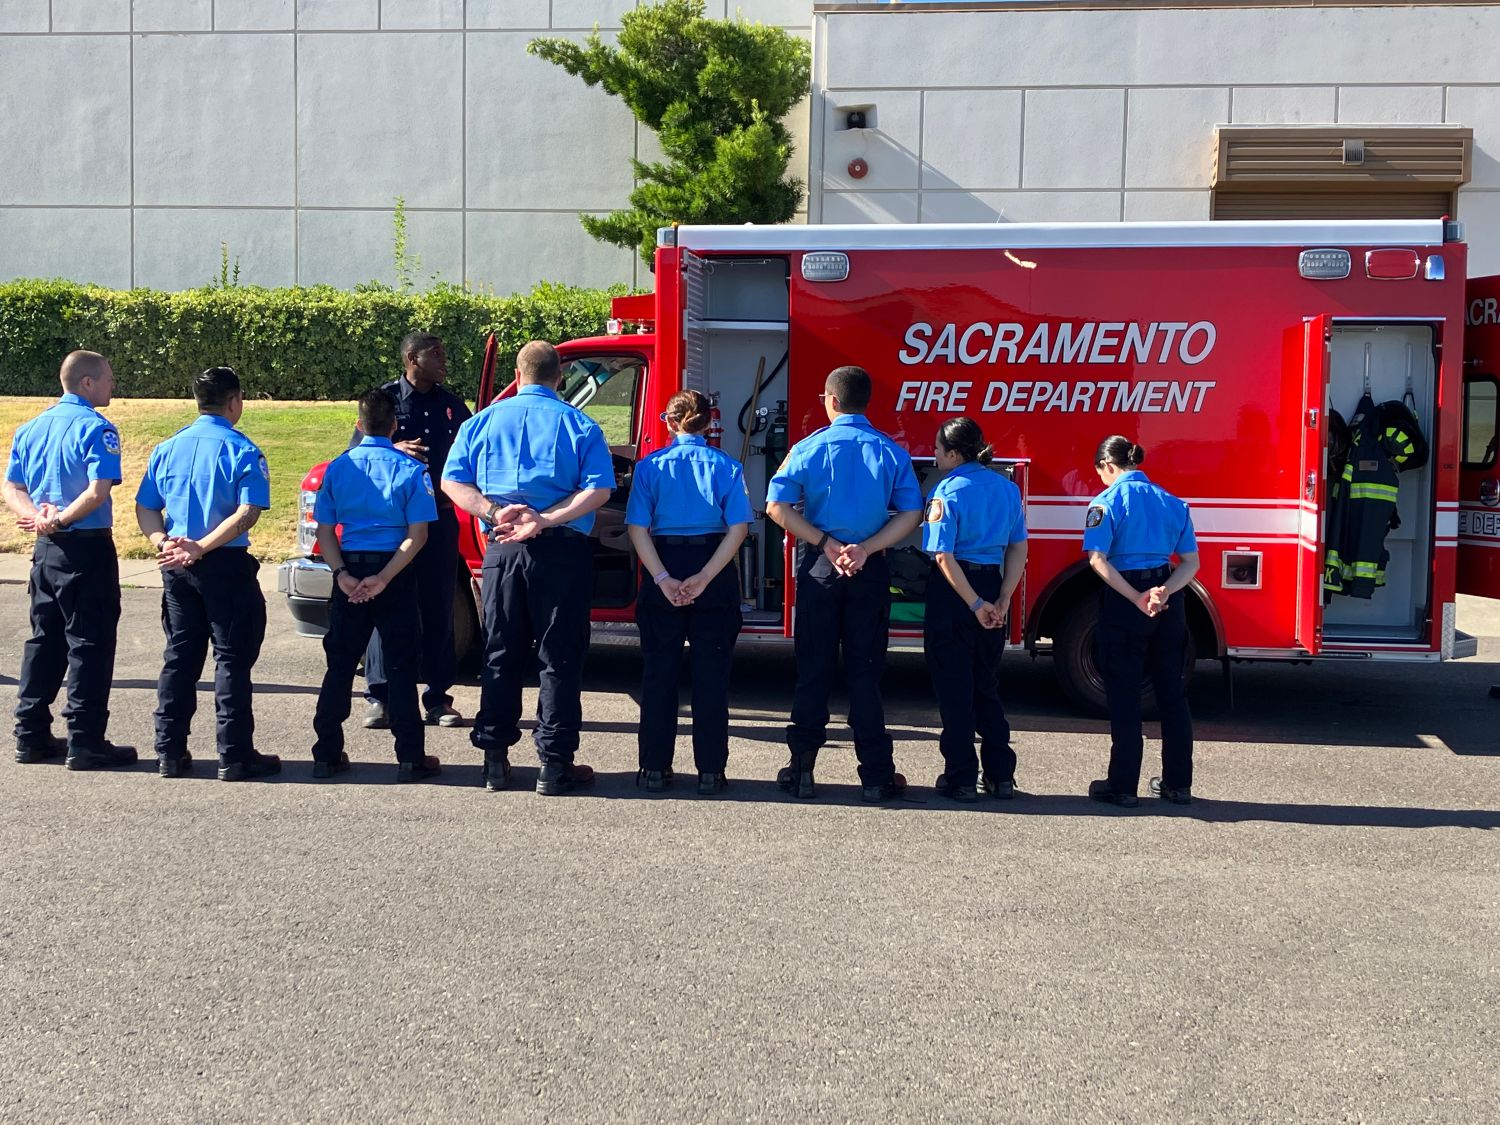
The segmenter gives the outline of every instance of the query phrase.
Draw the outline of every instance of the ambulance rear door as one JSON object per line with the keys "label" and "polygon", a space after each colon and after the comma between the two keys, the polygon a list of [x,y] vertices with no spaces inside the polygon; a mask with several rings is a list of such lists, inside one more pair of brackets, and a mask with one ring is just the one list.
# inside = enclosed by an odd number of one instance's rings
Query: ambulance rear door
{"label": "ambulance rear door", "polygon": [[1465,357],[1462,396],[1460,484],[1458,519],[1457,592],[1490,598],[1500,598],[1500,465],[1497,461],[1497,441],[1500,437],[1500,277],[1473,279],[1468,283],[1465,318]]}

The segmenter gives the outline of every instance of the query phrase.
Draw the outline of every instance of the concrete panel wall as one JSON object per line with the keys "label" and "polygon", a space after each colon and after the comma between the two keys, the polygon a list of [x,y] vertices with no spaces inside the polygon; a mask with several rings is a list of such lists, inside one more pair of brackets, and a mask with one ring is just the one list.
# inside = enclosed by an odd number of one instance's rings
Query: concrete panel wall
{"label": "concrete panel wall", "polygon": [[[1458,217],[1465,221],[1474,273],[1500,272],[1500,72],[1493,61],[1500,38],[1500,5],[1123,9],[1102,4],[1092,11],[1017,7],[971,11],[869,8],[816,13],[810,220],[817,222],[895,221],[915,214],[923,221],[1207,220],[1214,130],[1218,124],[1462,124],[1476,131],[1472,179],[1459,193]],[[866,106],[874,127],[849,131],[846,109]],[[858,154],[869,166],[861,180],[851,180],[846,166]]]}
{"label": "concrete panel wall", "polygon": [[[637,0],[0,0],[0,234],[0,277],[60,276],[115,286],[191,287],[218,276],[222,243],[240,266],[242,283],[265,285],[394,281],[392,205],[399,194],[407,203],[408,252],[422,260],[421,280],[465,281],[509,293],[548,279],[594,285],[650,282],[632,251],[595,243],[579,227],[579,212],[600,213],[625,205],[632,183],[629,158],[655,156],[658,145],[618,102],[525,53],[528,40],[547,33],[582,39],[597,26],[607,38]],[[710,16],[739,15],[811,36],[812,0],[708,0]],[[791,173],[807,179],[808,106],[790,122],[800,147]]]}

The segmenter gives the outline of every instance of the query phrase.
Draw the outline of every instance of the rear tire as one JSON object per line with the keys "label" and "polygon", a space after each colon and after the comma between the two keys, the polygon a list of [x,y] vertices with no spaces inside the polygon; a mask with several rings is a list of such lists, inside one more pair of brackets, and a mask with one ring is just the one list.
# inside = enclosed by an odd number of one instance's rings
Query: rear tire
{"label": "rear tire", "polygon": [[[1080,710],[1098,715],[1108,715],[1103,677],[1096,660],[1095,647],[1099,614],[1098,598],[1085,595],[1067,610],[1054,641],[1053,658],[1055,675],[1064,694]],[[1189,689],[1196,661],[1196,647],[1193,634],[1188,630],[1183,673],[1184,690]],[[1142,684],[1143,718],[1152,719],[1158,717],[1154,688],[1147,681]]]}
{"label": "rear tire", "polygon": [[459,575],[456,580],[456,587],[453,605],[453,638],[456,666],[463,670],[476,655],[479,632],[479,623],[469,580],[467,575]]}

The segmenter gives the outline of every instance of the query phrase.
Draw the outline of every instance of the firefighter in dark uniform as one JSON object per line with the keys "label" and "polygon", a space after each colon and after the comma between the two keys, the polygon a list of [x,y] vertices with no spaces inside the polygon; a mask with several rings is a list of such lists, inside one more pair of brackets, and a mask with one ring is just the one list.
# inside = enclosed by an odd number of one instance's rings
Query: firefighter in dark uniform
{"label": "firefighter in dark uniform", "polygon": [[921,520],[922,498],[909,455],[863,416],[871,396],[871,378],[863,369],[849,365],[830,372],[820,397],[830,425],[804,438],[793,447],[768,486],[768,515],[797,539],[795,648],[797,677],[787,737],[792,760],[778,775],[778,785],[802,799],[813,799],[816,757],[826,738],[829,698],[841,649],[850,702],[849,723],[853,733],[864,800],[878,802],[902,795],[906,779],[894,770],[892,741],[886,729],[880,683],[887,651],[890,608],[888,563],[883,553],[913,531]]}
{"label": "firefighter in dark uniform", "polygon": [[244,401],[238,374],[224,366],[200,373],[192,387],[201,417],[154,448],[136,496],[137,522],[157,550],[163,585],[162,614],[167,641],[158,686],[155,745],[159,772],[164,777],[184,776],[193,768],[187,740],[197,704],[197,685],[211,641],[214,652],[219,779],[233,781],[280,773],[280,757],[255,751],[252,672],[262,646],[266,625],[265,601],[257,577],[259,565],[249,552],[249,531],[271,504],[268,463],[256,444],[235,428],[243,413]]}
{"label": "firefighter in dark uniform", "polygon": [[1165,800],[1182,805],[1191,801],[1193,732],[1183,679],[1187,642],[1185,588],[1198,571],[1199,557],[1188,505],[1150,481],[1139,468],[1145,457],[1144,449],[1122,436],[1110,436],[1098,446],[1094,467],[1106,488],[1087,508],[1083,544],[1091,567],[1109,587],[1101,591],[1096,654],[1105,683],[1112,742],[1108,777],[1090,784],[1091,799],[1125,808],[1135,808],[1144,746],[1141,727],[1141,684],[1147,675],[1153,684],[1161,717],[1163,774],[1151,782],[1152,791]]}
{"label": "firefighter in dark uniform", "polygon": [[[457,728],[463,721],[448,692],[457,677],[453,630],[454,600],[459,562],[458,521],[451,501],[442,492],[436,495],[438,518],[429,529],[428,539],[413,565],[423,632],[419,683],[427,685],[421,701],[426,724]],[[432,334],[414,331],[401,342],[404,376],[382,386],[395,405],[397,428],[392,440],[394,447],[428,466],[430,475],[440,474],[460,425],[472,415],[462,399],[442,387],[447,375],[447,357],[441,340]],[[368,709],[363,724],[371,729],[388,727],[386,680],[381,638],[377,630],[372,636],[365,658]]]}
{"label": "firefighter in dark uniform", "polygon": [[[416,693],[422,623],[412,562],[423,548],[436,513],[433,485],[424,465],[391,446],[396,419],[389,395],[374,389],[359,399],[359,425],[365,440],[333,461],[327,468],[314,505],[319,550],[336,577],[324,645],[328,666],[319,693],[315,715],[314,778],[328,778],[349,768],[341,726],[350,712],[350,695],[356,667],[373,631],[381,633],[385,651],[390,725],[395,741],[398,782],[416,782],[439,773],[439,759],[424,753],[424,730]],[[342,540],[335,532],[342,524]]]}
{"label": "firefighter in dark uniform", "polygon": [[[1011,599],[1022,578],[1027,557],[1027,532],[1020,491],[1009,479],[988,467],[992,453],[977,422],[960,416],[941,425],[935,441],[935,462],[946,474],[929,499],[923,531],[923,550],[934,556],[936,571],[929,580],[924,619],[924,650],[942,720],[940,747],[946,766],[934,785],[940,794],[962,803],[976,801],[981,764],[983,791],[999,799],[1013,799],[1016,756],[1011,746],[1011,731],[998,690],[999,668],[1005,645],[1005,623]],[[974,744],[976,732],[981,742],[977,760]]]}
{"label": "firefighter in dark uniform", "polygon": [[711,402],[698,391],[684,390],[673,396],[661,417],[674,437],[673,443],[638,462],[625,515],[630,537],[650,583],[643,583],[636,603],[643,664],[640,725],[638,736],[640,778],[648,791],[663,791],[671,779],[679,710],[678,686],[684,641],[690,642],[692,685],[692,742],[700,795],[713,795],[725,788],[728,747],[729,687],[734,645],[742,627],[737,570],[733,564],[752,516],[741,464],[707,443],[704,435],[711,422]]}
{"label": "firefighter in dark uniform", "polygon": [[[3,497],[23,530],[37,534],[29,580],[31,636],[23,646],[16,712],[16,761],[28,764],[65,754],[67,768],[81,770],[134,764],[135,748],[111,744],[105,736],[121,605],[118,562],[112,535],[111,488],[121,480],[119,433],[97,410],[111,403],[115,377],[105,357],[91,351],[72,351],[59,370],[63,393],[58,403],[16,430],[9,459]],[[63,713],[69,732],[65,742],[51,735],[51,707],[67,674],[68,689]]]}
{"label": "firefighter in dark uniform", "polygon": [[522,685],[535,660],[539,664],[540,684],[535,741],[541,765],[535,791],[556,796],[593,781],[592,768],[574,762],[580,738],[582,669],[589,641],[593,565],[589,537],[597,509],[607,501],[615,485],[611,456],[600,425],[558,397],[563,371],[557,351],[548,343],[532,340],[517,353],[517,393],[494,403],[462,425],[443,472],[442,488],[456,504],[488,526],[490,539],[483,566],[485,645],[480,704],[470,741],[485,753],[484,782],[491,791],[504,788],[510,778],[509,747],[519,741]]}

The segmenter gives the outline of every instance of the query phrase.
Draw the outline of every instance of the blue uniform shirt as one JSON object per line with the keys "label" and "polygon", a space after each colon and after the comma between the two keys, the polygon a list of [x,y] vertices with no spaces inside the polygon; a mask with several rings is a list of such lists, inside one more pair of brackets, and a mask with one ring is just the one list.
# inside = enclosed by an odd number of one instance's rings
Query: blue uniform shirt
{"label": "blue uniform shirt", "polygon": [[[427,446],[426,462],[430,469],[440,475],[460,426],[473,415],[463,400],[440,385],[423,394],[404,375],[381,386],[395,408],[397,427],[391,439],[393,444],[415,439]],[[364,435],[356,427],[350,442],[350,449],[359,444]],[[440,492],[435,498],[440,508],[448,508],[453,505]]]}
{"label": "blue uniform shirt", "polygon": [[1002,474],[976,462],[967,462],[956,467],[937,485],[928,504],[923,531],[923,550],[930,554],[948,553],[963,561],[981,564],[1003,564],[1007,546],[1028,538],[1020,492],[1016,485]]}
{"label": "blue uniform shirt", "polygon": [[315,501],[314,516],[318,523],[343,524],[341,546],[344,551],[395,551],[406,537],[409,524],[433,522],[437,517],[433,486],[425,466],[393,448],[390,439],[366,436],[360,444],[329,463]]}
{"label": "blue uniform shirt", "polygon": [[697,535],[721,533],[731,524],[750,523],[752,516],[741,465],[721,450],[708,446],[703,435],[679,433],[673,443],[638,462],[626,511],[626,524],[645,527],[657,535]]}
{"label": "blue uniform shirt", "polygon": [[805,516],[811,524],[844,543],[857,543],[877,533],[888,521],[890,511],[909,512],[922,509],[922,498],[909,455],[884,434],[874,428],[863,415],[842,414],[829,425],[807,436],[794,446],[768,486],[768,501],[787,503],[804,502]]}
{"label": "blue uniform shirt", "polygon": [[[155,447],[136,495],[137,504],[155,511],[164,511],[167,534],[199,540],[215,529],[243,503],[267,510],[270,506],[269,472],[267,462],[258,447],[221,415],[205,414]],[[230,547],[247,547],[251,541],[247,532],[226,543]]]}
{"label": "blue uniform shirt", "polygon": [[[461,425],[441,474],[443,478],[472,485],[492,501],[502,504],[523,503],[540,512],[582,490],[616,486],[611,456],[600,426],[578,409],[562,401],[552,389],[534,384],[521,387],[513,397],[497,401]],[[585,534],[591,531],[596,517],[592,512],[566,525]]]}
{"label": "blue uniform shirt", "polygon": [[[36,506],[50,502],[61,511],[79,497],[93,480],[121,481],[120,440],[117,428],[80,396],[66,392],[54,406],[18,428],[14,436],[6,480],[25,487]],[[112,502],[108,499],[96,509],[69,526],[80,529],[112,528]]]}
{"label": "blue uniform shirt", "polygon": [[1188,504],[1152,483],[1139,469],[1124,474],[1092,502],[1086,513],[1083,550],[1104,552],[1117,570],[1147,569],[1167,565],[1171,555],[1198,551]]}

